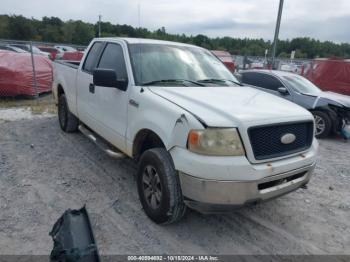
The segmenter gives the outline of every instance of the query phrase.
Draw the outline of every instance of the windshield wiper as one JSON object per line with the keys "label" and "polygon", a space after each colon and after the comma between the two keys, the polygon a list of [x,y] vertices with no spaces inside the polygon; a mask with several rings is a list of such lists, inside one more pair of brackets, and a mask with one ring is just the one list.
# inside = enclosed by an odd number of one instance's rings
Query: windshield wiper
{"label": "windshield wiper", "polygon": [[161,80],[158,80],[142,83],[141,82],[141,86],[156,85],[154,84],[165,83],[181,83],[183,84],[187,82],[187,83],[191,83],[196,85],[199,86],[204,86],[204,85],[198,82],[190,80],[182,79],[165,79]]}
{"label": "windshield wiper", "polygon": [[240,83],[232,80],[224,79],[218,79],[211,78],[207,79],[197,80],[197,82],[204,83],[208,83],[223,82],[231,82],[237,85],[242,86],[244,86]]}

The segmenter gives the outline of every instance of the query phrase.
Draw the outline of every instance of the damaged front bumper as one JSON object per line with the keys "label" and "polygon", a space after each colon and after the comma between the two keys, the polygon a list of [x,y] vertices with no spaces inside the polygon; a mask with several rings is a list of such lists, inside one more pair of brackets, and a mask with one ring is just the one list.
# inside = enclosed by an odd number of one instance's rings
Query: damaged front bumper
{"label": "damaged front bumper", "polygon": [[314,163],[311,165],[284,173],[267,177],[260,180],[252,181],[229,181],[209,180],[197,178],[183,173],[180,173],[181,188],[184,196],[186,196],[185,203],[191,208],[203,213],[212,213],[229,211],[235,208],[244,205],[251,204],[271,199],[288,193],[295,190],[308,183],[313,173],[316,164]]}
{"label": "damaged front bumper", "polygon": [[277,160],[273,160],[261,163],[251,163],[245,156],[227,157],[220,157],[206,156],[193,153],[188,150],[177,147],[173,148],[169,151],[173,159],[176,171],[178,170],[182,193],[185,201],[188,206],[203,213],[224,212],[243,205],[263,201],[277,197],[295,190],[308,183],[313,173],[316,163],[316,159],[318,147],[318,141],[315,139],[307,152]]}

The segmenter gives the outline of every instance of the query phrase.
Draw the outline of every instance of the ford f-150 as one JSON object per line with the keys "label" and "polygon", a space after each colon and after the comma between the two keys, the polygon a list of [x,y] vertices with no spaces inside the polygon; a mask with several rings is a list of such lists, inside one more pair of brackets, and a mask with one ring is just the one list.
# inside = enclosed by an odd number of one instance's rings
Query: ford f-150
{"label": "ford f-150", "polygon": [[91,42],[81,62],[55,62],[53,91],[58,107],[59,124],[64,132],[80,131],[115,158],[130,157],[138,161],[137,184],[140,201],[146,214],[157,223],[172,223],[183,217],[187,207],[206,213],[227,211],[235,207],[270,199],[286,194],[307,184],[314,170],[318,143],[314,136],[314,119],[310,112],[291,102],[253,88],[240,86],[237,80],[221,61],[207,50],[193,45],[155,40],[126,38],[97,38]]}

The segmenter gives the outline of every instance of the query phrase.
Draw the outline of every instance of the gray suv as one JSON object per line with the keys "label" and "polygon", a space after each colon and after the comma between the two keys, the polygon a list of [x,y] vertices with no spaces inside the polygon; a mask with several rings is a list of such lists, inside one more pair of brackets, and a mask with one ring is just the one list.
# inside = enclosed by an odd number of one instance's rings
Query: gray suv
{"label": "gray suv", "polygon": [[316,126],[316,138],[322,138],[327,137],[330,133],[339,132],[347,125],[350,125],[350,97],[332,92],[325,92],[321,90],[307,79],[297,74],[281,71],[259,70],[248,70],[240,72],[240,78],[243,83],[278,96],[291,101],[309,110],[314,115]]}

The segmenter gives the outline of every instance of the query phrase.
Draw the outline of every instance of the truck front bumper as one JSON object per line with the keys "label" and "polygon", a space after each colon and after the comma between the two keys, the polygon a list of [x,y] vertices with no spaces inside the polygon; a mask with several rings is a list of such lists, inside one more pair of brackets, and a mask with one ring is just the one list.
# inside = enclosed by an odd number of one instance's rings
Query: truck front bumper
{"label": "truck front bumper", "polygon": [[182,193],[188,206],[203,213],[224,212],[222,211],[231,210],[235,207],[267,200],[280,196],[295,190],[308,183],[313,173],[316,162],[316,155],[319,143],[315,140],[308,151],[303,153],[286,158],[263,163],[254,164],[249,162],[245,156],[233,157],[219,157],[205,156],[193,153],[185,149],[175,147],[170,150],[175,166],[178,171],[181,185]]}
{"label": "truck front bumper", "polygon": [[315,167],[315,162],[312,165],[301,168],[277,175],[267,177],[260,180],[252,181],[231,181],[209,180],[197,178],[180,172],[180,177],[182,192],[185,197],[185,203],[191,208],[203,213],[212,213],[229,211],[237,207],[244,205],[256,203],[274,198],[288,193],[295,190],[308,183]]}

